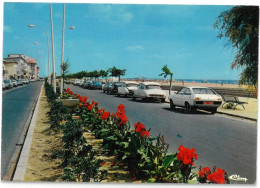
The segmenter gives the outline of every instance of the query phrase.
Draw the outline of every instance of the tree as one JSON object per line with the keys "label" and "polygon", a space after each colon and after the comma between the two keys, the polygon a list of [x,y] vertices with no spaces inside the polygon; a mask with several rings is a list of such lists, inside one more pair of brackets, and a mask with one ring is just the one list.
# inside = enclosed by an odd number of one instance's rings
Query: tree
{"label": "tree", "polygon": [[93,71],[92,72],[93,76],[95,79],[95,80],[100,77],[99,71],[95,70]]}
{"label": "tree", "polygon": [[214,23],[214,28],[219,30],[219,38],[225,37],[229,38],[226,45],[231,45],[237,49],[235,60],[232,62],[231,67],[232,69],[237,68],[237,69],[241,68],[242,72],[240,75],[240,83],[243,84],[257,85],[258,75],[258,40],[259,28],[258,30],[259,24],[259,6],[236,6],[228,10],[223,12],[219,15],[215,24]]}
{"label": "tree", "polygon": [[110,74],[110,76],[118,77],[119,79],[119,83],[120,81],[120,76],[121,76],[125,75],[126,69],[117,69],[114,65],[111,69],[110,67],[107,72],[111,73]]}
{"label": "tree", "polygon": [[[64,87],[64,80],[65,76],[69,71],[70,64],[68,60],[68,58],[63,64],[62,66],[61,64],[62,74],[63,75],[61,75],[63,79],[62,85],[63,83],[63,89]],[[60,92],[63,94],[63,91]]]}
{"label": "tree", "polygon": [[171,94],[172,80],[173,74],[167,66],[168,65],[164,65],[162,69],[160,69],[164,72],[159,75],[160,76],[164,76],[165,79],[168,75],[170,75],[170,83],[169,92],[169,96]]}
{"label": "tree", "polygon": [[104,70],[100,70],[99,73],[99,74],[101,77],[106,79],[108,75],[108,72]]}

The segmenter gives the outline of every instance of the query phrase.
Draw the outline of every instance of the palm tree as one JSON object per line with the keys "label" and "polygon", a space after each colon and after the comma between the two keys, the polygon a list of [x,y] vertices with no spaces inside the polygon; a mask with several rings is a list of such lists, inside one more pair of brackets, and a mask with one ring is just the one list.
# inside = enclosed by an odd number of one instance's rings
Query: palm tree
{"label": "palm tree", "polygon": [[160,76],[164,76],[165,79],[168,75],[170,75],[170,83],[169,92],[169,96],[171,94],[172,80],[173,74],[167,66],[168,65],[164,65],[162,69],[160,69],[164,72],[159,75]]}
{"label": "palm tree", "polygon": [[107,72],[110,72],[110,76],[114,76],[119,78],[119,83],[120,81],[120,76],[121,76],[125,75],[126,69],[117,69],[114,65],[111,69],[110,67]]}

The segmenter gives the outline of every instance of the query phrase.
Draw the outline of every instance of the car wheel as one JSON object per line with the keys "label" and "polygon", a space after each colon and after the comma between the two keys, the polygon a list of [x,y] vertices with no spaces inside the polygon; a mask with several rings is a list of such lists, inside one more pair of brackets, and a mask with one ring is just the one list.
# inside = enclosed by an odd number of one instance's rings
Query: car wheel
{"label": "car wheel", "polygon": [[189,103],[187,102],[185,105],[185,109],[186,113],[192,113],[193,109]]}
{"label": "car wheel", "polygon": [[175,106],[172,100],[170,100],[170,108],[173,110],[175,110]]}
{"label": "car wheel", "polygon": [[216,108],[211,110],[211,114],[215,114],[217,110]]}

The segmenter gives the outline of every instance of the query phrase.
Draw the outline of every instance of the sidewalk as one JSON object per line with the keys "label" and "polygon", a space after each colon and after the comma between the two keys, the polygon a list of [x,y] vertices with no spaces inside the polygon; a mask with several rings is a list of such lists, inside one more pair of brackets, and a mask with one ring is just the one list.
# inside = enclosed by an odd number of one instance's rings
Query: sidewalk
{"label": "sidewalk", "polygon": [[[224,114],[237,117],[244,118],[252,120],[257,121],[258,111],[258,100],[254,98],[240,97],[238,97],[241,102],[246,102],[249,104],[243,104],[245,108],[244,110],[241,105],[237,105],[236,109],[228,109],[222,108],[222,104],[217,110],[217,113]],[[166,95],[166,102],[170,103],[169,102],[168,97],[169,96],[169,92],[168,90],[164,90]],[[225,105],[224,106],[225,108]]]}

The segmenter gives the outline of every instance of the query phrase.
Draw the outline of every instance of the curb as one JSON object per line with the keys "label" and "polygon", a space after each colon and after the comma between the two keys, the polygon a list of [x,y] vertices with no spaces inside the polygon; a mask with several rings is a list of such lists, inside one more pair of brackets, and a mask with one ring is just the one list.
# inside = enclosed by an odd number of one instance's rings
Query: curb
{"label": "curb", "polygon": [[43,84],[39,93],[35,108],[34,109],[33,113],[29,127],[29,131],[28,129],[26,136],[25,134],[25,140],[22,146],[21,147],[21,151],[17,165],[15,169],[14,175],[12,181],[23,181],[29,156],[31,144],[35,126],[36,124],[36,120],[40,102],[40,100],[39,100],[42,93],[43,88]]}
{"label": "curb", "polygon": [[[243,116],[233,114],[222,112],[217,111],[216,113],[221,114],[222,114],[234,117],[241,118],[253,121],[257,121],[257,119]],[[165,103],[171,103],[169,101],[165,101]]]}
{"label": "curb", "polygon": [[257,121],[257,119],[243,116],[233,114],[222,112],[217,111],[218,114],[222,114],[230,116],[235,117],[241,118],[253,121]]}

